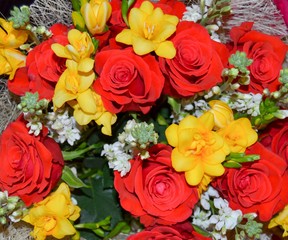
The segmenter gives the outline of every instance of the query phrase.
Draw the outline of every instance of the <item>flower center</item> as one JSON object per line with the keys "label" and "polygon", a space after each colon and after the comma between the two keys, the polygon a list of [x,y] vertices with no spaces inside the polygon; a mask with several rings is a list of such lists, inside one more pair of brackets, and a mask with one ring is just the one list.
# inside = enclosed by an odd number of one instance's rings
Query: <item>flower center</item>
{"label": "flower center", "polygon": [[243,189],[247,188],[248,185],[249,187],[250,183],[250,177],[248,176],[246,176],[242,178],[239,184],[239,186]]}
{"label": "flower center", "polygon": [[56,224],[56,220],[54,218],[50,217],[47,217],[43,220],[45,221],[45,225],[44,227],[45,231],[49,232],[50,231],[54,228],[55,228]]}
{"label": "flower center", "polygon": [[159,183],[156,183],[155,189],[156,187],[156,192],[161,195],[163,194],[166,189],[166,187],[165,183],[161,182],[157,182]]}
{"label": "flower center", "polygon": [[152,39],[156,26],[154,24],[150,24],[146,22],[144,22],[144,34],[145,38],[149,40]]}

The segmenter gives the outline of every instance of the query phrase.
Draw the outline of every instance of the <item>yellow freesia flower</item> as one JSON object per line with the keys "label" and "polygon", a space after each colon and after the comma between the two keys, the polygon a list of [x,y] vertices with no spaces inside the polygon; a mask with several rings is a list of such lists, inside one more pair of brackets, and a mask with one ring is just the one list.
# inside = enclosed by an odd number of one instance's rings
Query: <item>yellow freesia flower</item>
{"label": "yellow freesia flower", "polygon": [[65,102],[70,101],[76,99],[82,108],[86,109],[89,112],[94,112],[95,110],[91,104],[91,97],[88,96],[91,95],[90,85],[91,86],[95,78],[95,74],[93,70],[94,60],[90,59],[91,58],[86,58],[81,61],[81,63],[78,63],[72,60],[67,60],[66,63],[67,69],[63,72],[58,81],[56,85],[54,95],[52,100],[54,105],[54,109],[62,107]]}
{"label": "yellow freesia flower", "polygon": [[106,23],[110,17],[112,12],[112,8],[108,0],[90,0],[90,2],[86,2],[81,8],[81,14],[84,19],[87,28],[92,35],[99,34],[103,33],[105,30]]}
{"label": "yellow freesia flower", "polygon": [[14,78],[15,73],[18,68],[23,67],[25,66],[26,62],[26,56],[19,51],[15,49],[4,49],[6,48],[2,49],[0,47],[0,75],[4,74],[9,75],[9,78],[10,80]]}
{"label": "yellow freesia flower", "polygon": [[172,159],[172,165],[175,170],[179,172],[185,172],[186,181],[191,185],[199,185],[205,173],[210,176],[221,176],[225,170],[221,163],[225,160],[226,155],[230,154],[230,150],[227,144],[221,136],[216,132],[212,131],[214,124],[214,118],[212,113],[206,112],[201,117],[197,118],[191,115],[187,116],[182,120],[180,121],[179,125],[175,124],[170,125],[166,130],[165,133],[169,144],[174,147],[171,157]]}
{"label": "yellow freesia flower", "polygon": [[284,209],[280,212],[273,218],[271,219],[269,223],[268,228],[272,228],[279,225],[280,226],[282,227],[284,231],[282,236],[284,237],[288,236],[288,205],[286,205]]}
{"label": "yellow freesia flower", "polygon": [[153,4],[148,1],[144,1],[139,8],[132,8],[129,15],[128,20],[131,29],[125,29],[120,33],[116,37],[116,41],[129,45],[132,45],[135,53],[139,55],[143,55],[149,53],[153,51],[159,56],[166,58],[171,59],[176,55],[176,50],[172,42],[167,40],[176,30],[176,27],[179,21],[177,17],[172,15],[164,14],[161,8],[154,8]]}
{"label": "yellow freesia flower", "polygon": [[80,216],[80,208],[72,203],[70,191],[68,185],[64,183],[61,183],[58,189],[53,193],[52,193],[42,201],[35,204],[29,211],[29,212],[22,220],[31,224],[34,226],[33,232],[31,234],[35,239],[40,240],[44,240],[48,236],[52,236],[58,239],[60,239],[68,235],[75,235],[76,231],[72,224],[69,220],[74,221]]}
{"label": "yellow freesia flower", "polygon": [[234,120],[233,112],[229,106],[224,102],[219,100],[213,100],[209,102],[209,104],[211,108],[209,111],[210,112],[214,115],[214,120],[216,129],[223,128],[229,124]]}
{"label": "yellow freesia flower", "polygon": [[60,44],[56,43],[52,44],[51,47],[55,54],[59,57],[70,59],[75,60],[73,61],[79,62],[84,59],[89,58],[94,51],[95,49],[91,38],[87,32],[81,32],[77,29],[73,29],[68,32],[68,40],[70,44],[64,46]]}
{"label": "yellow freesia flower", "polygon": [[19,47],[26,42],[28,38],[28,34],[27,31],[23,30],[17,30],[13,28],[13,24],[12,22],[8,22],[2,18],[0,18],[0,27],[1,25],[0,32],[0,48],[17,48]]}
{"label": "yellow freesia flower", "polygon": [[240,153],[245,152],[246,148],[250,146],[256,142],[258,138],[258,135],[256,131],[252,129],[251,123],[250,123],[249,119],[245,118],[240,118],[230,123],[229,125],[222,129],[218,130],[218,132],[225,140],[229,146],[231,151],[231,152],[235,152]]}
{"label": "yellow freesia flower", "polygon": [[95,110],[94,112],[89,112],[84,110],[86,109],[82,108],[81,108],[80,104],[76,101],[72,101],[68,103],[74,110],[74,117],[78,124],[82,125],[86,125],[90,122],[94,120],[99,126],[102,125],[101,131],[103,134],[111,136],[112,135],[111,126],[112,125],[116,122],[117,118],[116,114],[113,114],[107,111],[104,107],[101,98],[101,96],[91,90],[91,97],[94,99],[91,99],[90,104],[94,106]]}

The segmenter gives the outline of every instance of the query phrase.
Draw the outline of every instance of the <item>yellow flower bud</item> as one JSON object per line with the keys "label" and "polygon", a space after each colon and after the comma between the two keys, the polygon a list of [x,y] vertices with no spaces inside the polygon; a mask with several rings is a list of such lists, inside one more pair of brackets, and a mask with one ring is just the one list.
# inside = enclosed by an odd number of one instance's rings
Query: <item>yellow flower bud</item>
{"label": "yellow flower bud", "polygon": [[99,34],[103,33],[105,30],[106,23],[110,17],[112,12],[112,8],[108,0],[91,0],[90,2],[84,3],[82,7],[81,8],[81,13],[84,19],[86,25],[89,31],[92,35]]}
{"label": "yellow flower bud", "polygon": [[213,100],[209,102],[211,109],[208,111],[213,114],[214,118],[215,125],[216,129],[220,129],[225,127],[229,124],[234,120],[233,113],[233,112],[230,108],[226,103],[219,100]]}

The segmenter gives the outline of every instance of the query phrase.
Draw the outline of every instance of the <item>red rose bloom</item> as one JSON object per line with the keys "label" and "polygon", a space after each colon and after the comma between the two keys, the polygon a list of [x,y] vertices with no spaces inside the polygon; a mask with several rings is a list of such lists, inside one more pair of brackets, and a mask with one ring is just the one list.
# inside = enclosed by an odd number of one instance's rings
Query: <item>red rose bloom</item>
{"label": "red rose bloom", "polygon": [[288,180],[287,164],[281,157],[268,150],[260,143],[256,143],[246,150],[246,154],[260,154],[260,160],[243,165],[241,169],[228,169],[224,175],[216,180],[213,186],[220,191],[229,202],[229,206],[233,209],[239,209],[244,213],[249,213],[254,212],[258,214],[260,220],[265,222],[270,220],[272,216],[284,208],[284,207],[288,202],[288,192],[284,187]]}
{"label": "red rose bloom", "polygon": [[232,52],[233,53],[238,50],[246,53],[248,58],[253,60],[253,62],[248,68],[250,71],[250,85],[242,85],[239,89],[245,92],[262,93],[264,88],[268,88],[272,92],[277,90],[280,84],[279,80],[280,72],[282,68],[282,64],[285,59],[285,56],[288,49],[288,46],[283,43],[278,37],[268,35],[251,29],[252,29],[253,23],[245,22],[247,23],[242,23],[240,27],[234,27],[231,29],[230,36],[234,43],[234,48]]}
{"label": "red rose bloom", "polygon": [[178,24],[175,37],[172,40],[176,50],[176,56],[172,59],[168,59],[160,58],[160,67],[167,79],[167,85],[164,89],[164,93],[176,97],[189,97],[194,95],[199,92],[211,89],[214,86],[222,81],[221,75],[224,67],[223,66],[222,59],[226,65],[227,59],[228,51],[224,45],[213,41],[205,28],[199,24],[183,21]]}
{"label": "red rose bloom", "polygon": [[96,92],[101,95],[104,106],[107,110],[113,113],[116,113],[128,111],[140,111],[145,114],[149,111],[161,94],[164,84],[164,78],[159,68],[159,65],[155,58],[151,55],[146,55],[141,57],[133,53],[132,48],[128,48],[124,50],[119,50],[119,49],[100,51],[95,57],[95,69],[99,77],[94,83],[93,86]]}
{"label": "red rose bloom", "polygon": [[261,142],[264,146],[280,156],[285,160],[288,165],[288,118],[283,119],[285,120],[278,120],[273,122],[269,125],[268,126],[260,136]]}
{"label": "red rose bloom", "polygon": [[149,149],[150,158],[143,160],[138,156],[131,160],[131,170],[126,176],[121,177],[118,171],[113,172],[115,176],[114,183],[115,188],[119,194],[121,206],[126,210],[136,217],[140,217],[140,221],[146,226],[152,226],[156,224],[166,225],[170,225],[185,221],[187,219],[191,216],[194,206],[199,199],[198,195],[197,188],[189,186],[186,182],[184,174],[174,171],[171,164],[171,147],[163,144],[157,144]]}
{"label": "red rose bloom", "polygon": [[145,240],[150,239],[165,240],[169,239],[170,240],[208,240],[212,238],[205,237],[195,232],[190,222],[183,222],[185,223],[180,223],[175,225],[169,226],[155,226],[147,228],[143,231],[135,234],[128,237],[127,240]]}
{"label": "red rose bloom", "polygon": [[0,138],[0,163],[1,167],[0,176],[0,187],[1,191],[7,190],[10,195],[19,196],[27,206],[40,201],[50,193],[52,188],[57,184],[61,177],[64,162],[60,147],[53,139],[48,137],[42,132],[43,136],[36,137],[29,134],[24,121],[20,118],[9,124],[5,131],[2,134]]}
{"label": "red rose bloom", "polygon": [[23,95],[27,92],[38,92],[40,99],[44,98],[48,99],[52,99],[54,93],[54,89],[57,82],[60,76],[65,69],[65,63],[66,59],[58,57],[51,48],[52,43],[58,43],[63,45],[67,45],[69,43],[67,38],[68,28],[61,24],[54,24],[51,28],[53,35],[52,37],[38,45],[31,51],[29,53],[26,60],[26,67],[21,68],[17,71],[13,80],[8,82],[8,87],[10,91],[18,95]]}

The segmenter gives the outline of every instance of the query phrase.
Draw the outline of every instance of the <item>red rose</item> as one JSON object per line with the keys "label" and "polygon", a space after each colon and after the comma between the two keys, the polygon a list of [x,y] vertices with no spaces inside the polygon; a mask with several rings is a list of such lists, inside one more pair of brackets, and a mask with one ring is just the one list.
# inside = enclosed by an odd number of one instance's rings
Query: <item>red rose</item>
{"label": "red rose", "polygon": [[223,57],[225,65],[227,61],[228,51],[224,45],[213,41],[205,28],[199,24],[191,22],[183,21],[178,24],[176,34],[172,40],[176,50],[176,56],[172,59],[168,59],[160,58],[160,67],[167,79],[167,85],[164,89],[164,93],[176,97],[189,97],[194,95],[199,92],[211,89],[214,86],[222,81],[221,75],[224,67],[220,56],[220,52]]}
{"label": "red rose", "polygon": [[29,135],[28,130],[25,125],[25,123],[22,119],[18,119],[10,124],[2,134],[0,138],[0,163],[1,167],[0,176],[0,187],[1,191],[7,190],[9,194],[19,196],[24,202],[28,206],[41,200],[50,193],[51,189],[57,184],[61,177],[64,162],[60,147],[53,139],[46,136],[45,135],[36,137],[33,135]]}
{"label": "red rose", "polygon": [[280,156],[285,160],[288,165],[288,118],[283,119],[285,120],[278,120],[273,122],[269,125],[268,126],[260,136],[261,142],[264,146]]}
{"label": "red rose", "polygon": [[205,237],[195,232],[190,222],[183,222],[185,223],[180,223],[175,225],[169,226],[155,226],[147,228],[143,231],[135,234],[128,237],[127,240],[145,240],[150,239],[165,240],[169,239],[170,240],[208,240],[212,238]]}
{"label": "red rose", "polygon": [[247,23],[242,23],[240,27],[234,27],[231,29],[230,36],[234,43],[233,53],[238,50],[246,53],[248,58],[253,60],[253,62],[248,68],[250,71],[250,85],[242,85],[240,89],[245,92],[262,93],[264,88],[268,88],[272,92],[277,90],[280,84],[279,80],[280,72],[282,68],[282,64],[285,59],[285,56],[288,49],[288,46],[283,43],[278,37],[268,35],[251,29],[252,29],[253,23],[245,22]]}
{"label": "red rose", "polygon": [[52,99],[54,93],[54,89],[57,82],[60,76],[65,69],[65,58],[61,58],[56,55],[51,48],[52,43],[58,43],[63,45],[67,45],[69,43],[67,37],[68,28],[61,24],[54,24],[51,28],[53,35],[52,37],[38,45],[31,51],[29,53],[26,60],[26,67],[21,68],[17,71],[15,76],[13,80],[8,82],[8,87],[10,91],[18,95],[23,95],[27,92],[38,92],[40,99],[44,98],[48,99]]}
{"label": "red rose", "polygon": [[95,55],[95,69],[99,77],[94,83],[93,87],[98,94],[101,95],[104,106],[107,110],[113,113],[117,113],[127,111],[140,111],[145,114],[149,111],[161,94],[164,84],[164,78],[159,68],[159,65],[155,58],[151,55],[146,55],[141,57],[133,53],[132,48],[128,48],[124,50],[115,49],[102,51]]}
{"label": "red rose", "polygon": [[146,226],[152,226],[156,224],[166,225],[170,225],[185,221],[187,219],[191,216],[194,206],[199,199],[197,188],[189,186],[186,182],[184,174],[174,171],[171,164],[171,147],[163,144],[157,144],[149,149],[150,158],[143,160],[138,156],[131,160],[131,170],[126,176],[121,177],[118,171],[113,172],[115,176],[114,183],[115,188],[119,194],[121,206],[135,217],[140,217],[140,221]]}
{"label": "red rose", "polygon": [[229,201],[229,206],[233,209],[239,209],[244,213],[249,213],[254,212],[258,214],[261,221],[269,221],[273,215],[283,209],[288,202],[288,192],[285,188],[288,178],[287,165],[285,161],[277,155],[267,149],[260,143],[256,143],[246,150],[246,154],[260,154],[260,160],[244,165],[239,169],[228,169],[224,175],[216,180],[214,186],[225,196],[223,197]]}

